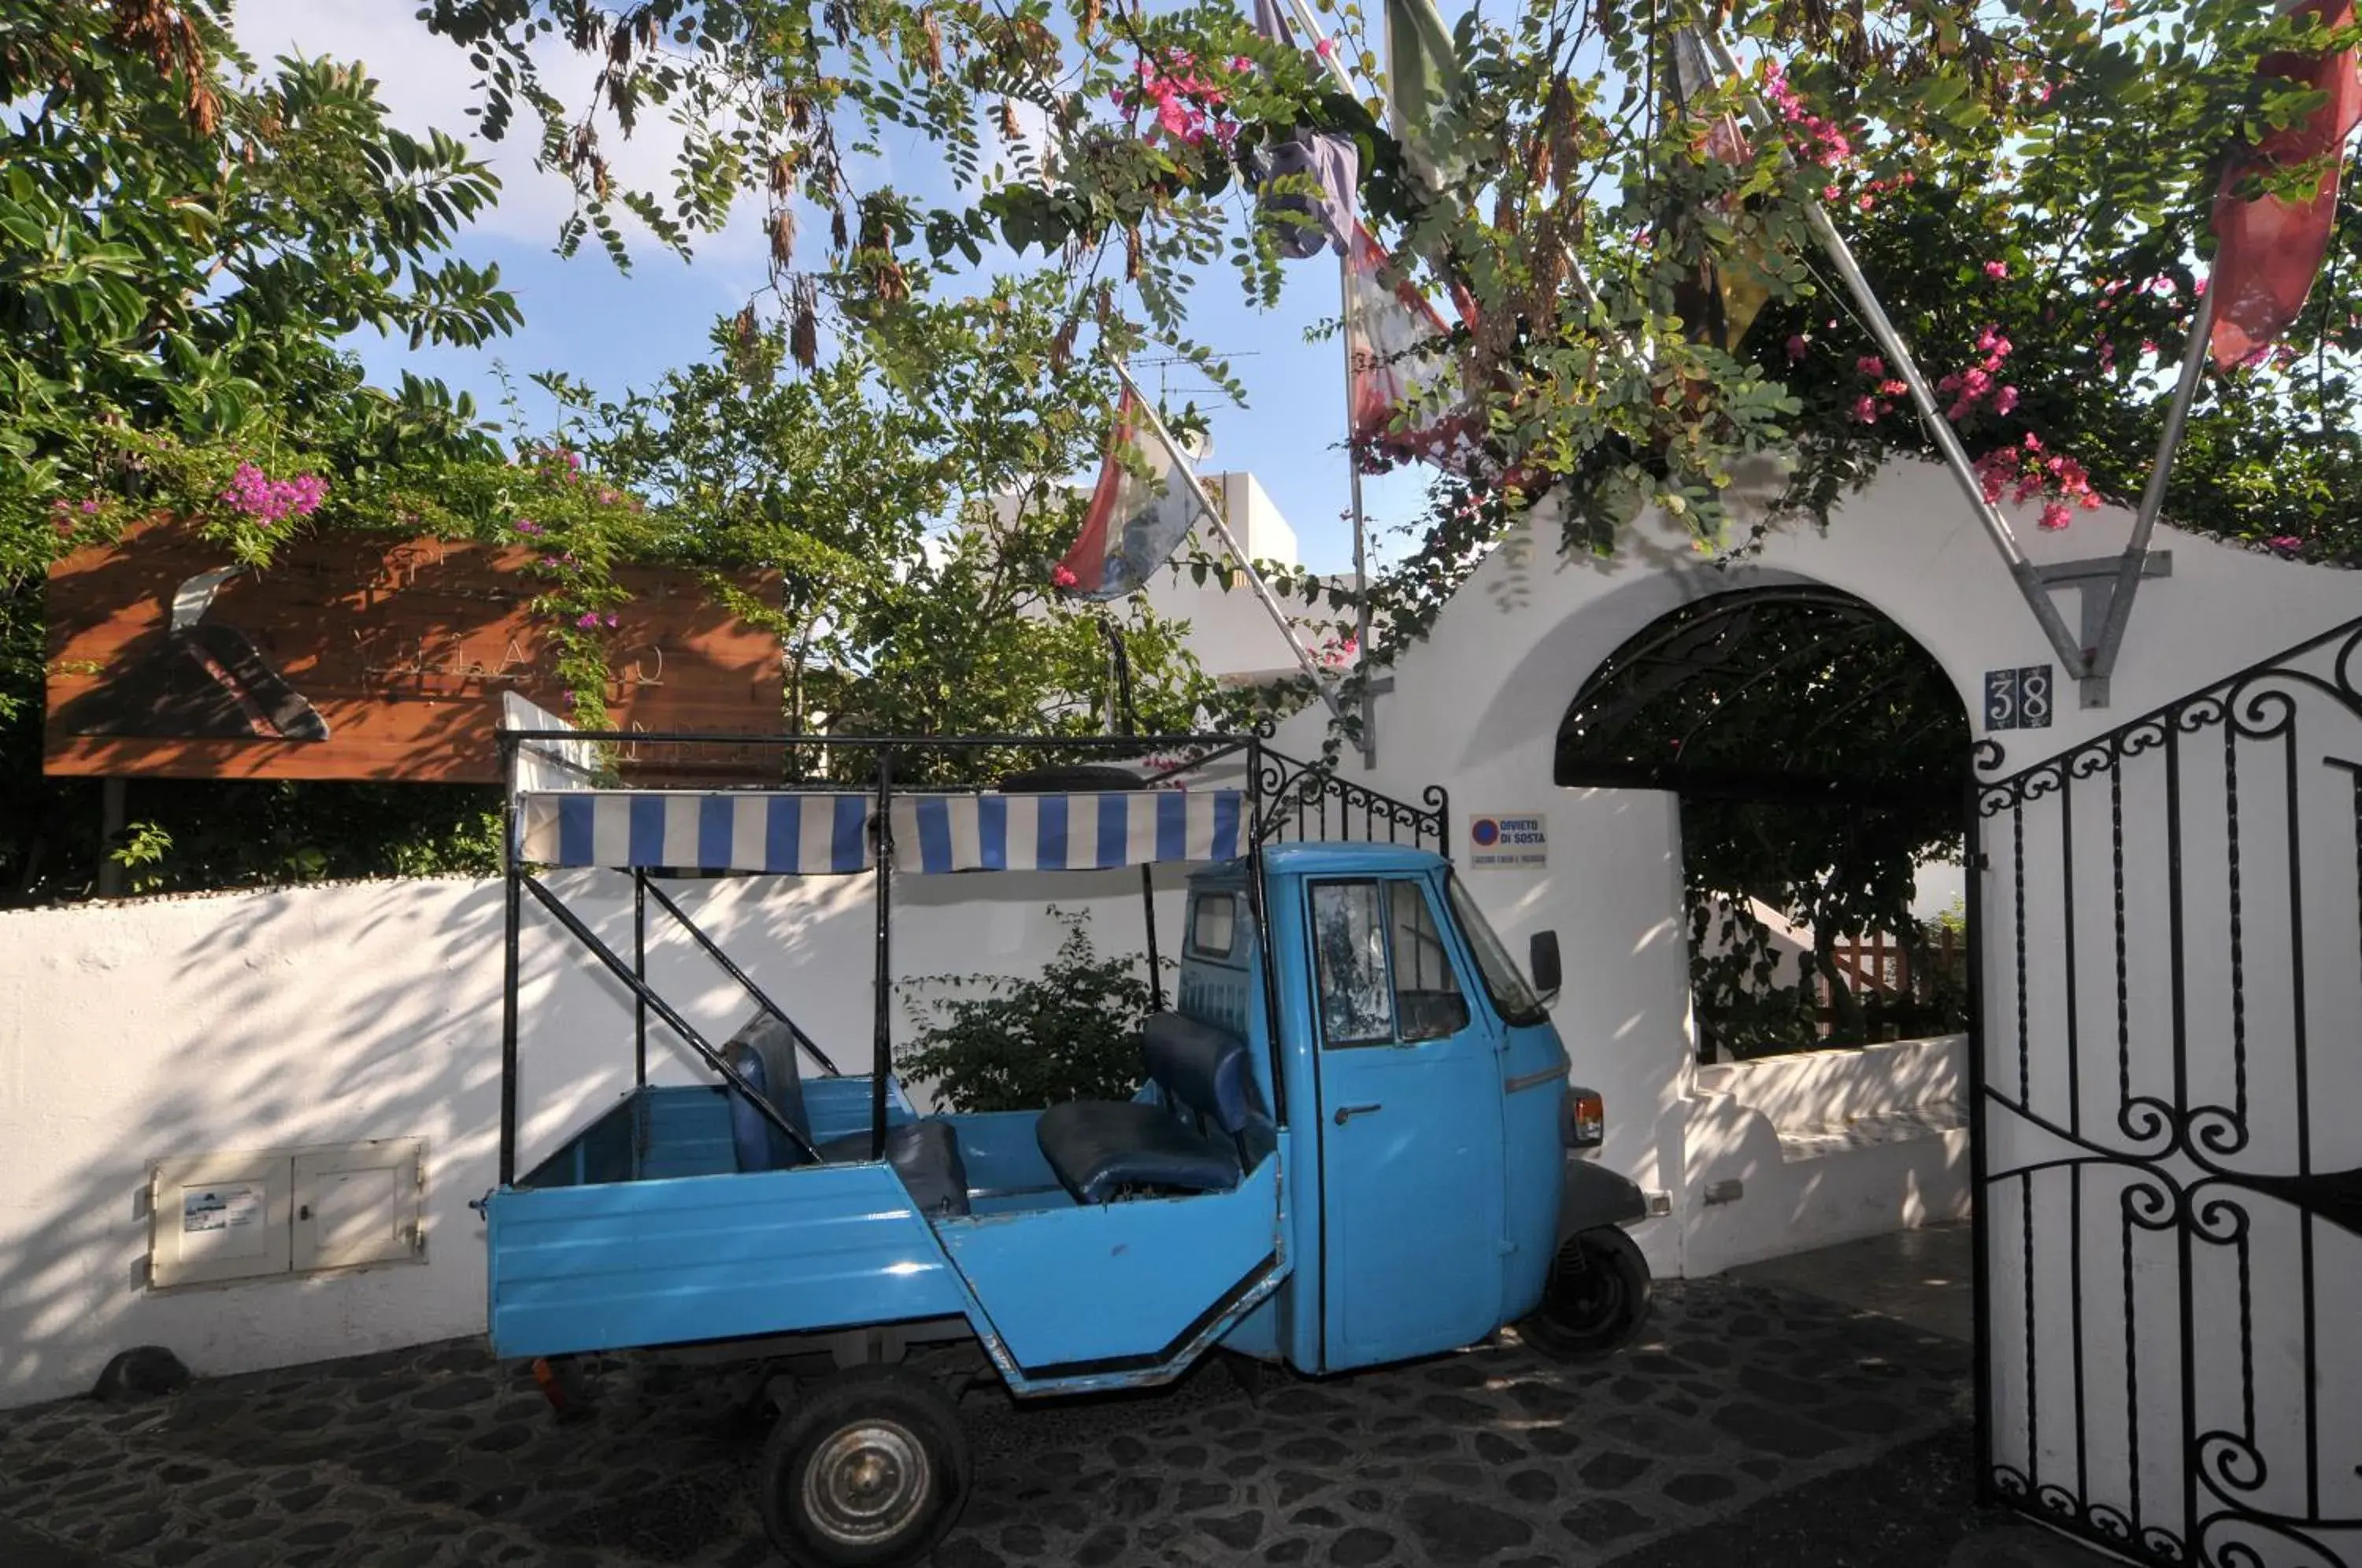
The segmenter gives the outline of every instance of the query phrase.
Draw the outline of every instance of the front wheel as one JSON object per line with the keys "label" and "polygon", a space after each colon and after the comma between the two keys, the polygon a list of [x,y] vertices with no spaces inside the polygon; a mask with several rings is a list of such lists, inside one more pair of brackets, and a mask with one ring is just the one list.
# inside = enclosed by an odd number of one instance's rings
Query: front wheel
{"label": "front wheel", "polygon": [[874,1365],[853,1368],[814,1386],[782,1419],[766,1443],[757,1474],[759,1509],[774,1548],[798,1568],[901,1568],[922,1562],[962,1513],[971,1479],[971,1458],[955,1408],[932,1380],[901,1366]]}
{"label": "front wheel", "polygon": [[1651,1278],[1645,1258],[1627,1232],[1614,1226],[1601,1226],[1568,1238],[1553,1261],[1543,1299],[1533,1313],[1517,1324],[1522,1340],[1545,1354],[1564,1357],[1601,1354],[1630,1341],[1645,1319],[1650,1300]]}

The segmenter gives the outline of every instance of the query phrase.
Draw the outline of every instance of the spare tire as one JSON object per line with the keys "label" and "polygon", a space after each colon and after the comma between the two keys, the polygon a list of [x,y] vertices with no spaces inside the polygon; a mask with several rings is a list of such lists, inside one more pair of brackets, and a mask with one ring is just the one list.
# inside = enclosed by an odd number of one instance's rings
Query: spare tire
{"label": "spare tire", "polygon": [[1078,791],[1137,790],[1147,787],[1148,780],[1139,771],[1110,764],[1069,764],[1032,768],[1004,777],[996,786],[999,793],[1047,793]]}

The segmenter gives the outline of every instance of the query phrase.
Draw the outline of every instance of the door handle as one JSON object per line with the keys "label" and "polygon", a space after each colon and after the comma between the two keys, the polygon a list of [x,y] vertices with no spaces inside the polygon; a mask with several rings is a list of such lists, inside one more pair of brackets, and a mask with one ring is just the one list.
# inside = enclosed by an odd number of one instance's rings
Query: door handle
{"label": "door handle", "polygon": [[1334,1113],[1333,1121],[1336,1125],[1343,1126],[1352,1116],[1378,1111],[1383,1107],[1377,1103],[1340,1106]]}

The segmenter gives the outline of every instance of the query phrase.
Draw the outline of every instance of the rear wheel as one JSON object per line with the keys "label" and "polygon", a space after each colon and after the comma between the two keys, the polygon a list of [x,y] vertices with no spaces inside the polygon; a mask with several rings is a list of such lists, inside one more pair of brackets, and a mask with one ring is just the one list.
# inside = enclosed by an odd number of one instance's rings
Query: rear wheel
{"label": "rear wheel", "polygon": [[921,1562],[956,1521],[964,1507],[971,1478],[971,1456],[955,1407],[931,1379],[900,1365],[856,1367],[814,1386],[789,1409],[766,1444],[757,1474],[760,1510],[772,1545],[797,1568],[899,1568]]}
{"label": "rear wheel", "polygon": [[1542,1353],[1562,1357],[1590,1355],[1608,1352],[1630,1341],[1647,1317],[1652,1282],[1646,1260],[1629,1236],[1619,1228],[1606,1225],[1569,1237],[1554,1259],[1543,1299],[1535,1311],[1518,1324],[1521,1339]]}

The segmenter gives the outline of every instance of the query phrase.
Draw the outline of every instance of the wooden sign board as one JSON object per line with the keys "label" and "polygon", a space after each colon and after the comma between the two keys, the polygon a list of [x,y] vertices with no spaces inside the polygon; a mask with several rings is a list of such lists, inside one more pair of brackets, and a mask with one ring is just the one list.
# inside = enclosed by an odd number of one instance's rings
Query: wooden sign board
{"label": "wooden sign board", "polygon": [[[49,648],[45,771],[57,775],[500,782],[497,729],[502,692],[513,691],[555,712],[571,712],[571,694],[557,675],[557,642],[529,605],[551,582],[529,569],[534,548],[339,536],[292,541],[267,571],[229,574],[223,551],[173,523],[138,525],[117,545],[83,548],[53,565],[48,580]],[[776,636],[739,622],[691,572],[624,568],[617,580],[633,597],[602,635],[612,650],[605,701],[616,729],[782,734],[782,654]],[[777,594],[774,580],[751,577],[741,585],[761,598]]]}

